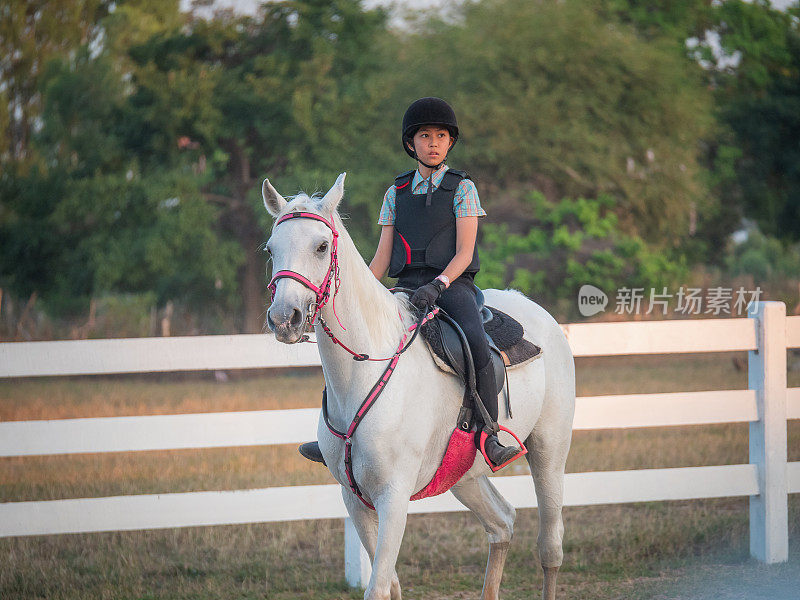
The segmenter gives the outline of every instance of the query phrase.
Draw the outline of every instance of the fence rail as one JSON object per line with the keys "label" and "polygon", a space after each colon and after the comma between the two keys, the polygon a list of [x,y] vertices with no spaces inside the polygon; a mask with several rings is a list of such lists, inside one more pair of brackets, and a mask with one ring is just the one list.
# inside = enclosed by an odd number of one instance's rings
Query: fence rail
{"label": "fence rail", "polygon": [[[313,344],[278,345],[270,335],[221,335],[159,338],[0,343],[0,377],[18,377],[230,369],[263,368],[293,366],[320,366],[319,356]],[[744,351],[757,349],[752,319],[712,319],[573,324],[562,325],[575,357],[628,355]],[[800,329],[800,317],[788,317],[785,322],[795,324],[793,329]],[[788,347],[800,347],[800,333],[793,332],[794,344]]]}
{"label": "fence rail", "polygon": [[[316,439],[319,409],[291,409],[172,415],[89,418],[8,422],[0,422],[0,457],[204,448],[304,443]],[[573,430],[583,430],[751,422],[758,420],[755,390],[722,390],[713,391],[577,397]],[[800,418],[800,388],[787,390],[787,418]]]}
{"label": "fence rail", "polygon": [[[800,347],[800,317],[786,317],[783,303],[760,303],[751,318],[562,325],[576,357],[748,351],[749,389],[595,396],[577,398],[574,430],[750,422],[750,464],[567,474],[565,482],[565,505],[580,505],[681,499],[747,496],[751,497],[751,553],[764,562],[782,562],[788,558],[788,493],[800,493],[800,462],[787,463],[786,419],[800,419],[800,388],[786,389],[786,348]],[[360,585],[368,572],[345,511],[338,485],[313,485],[230,491],[219,491],[0,503],[0,536],[14,536],[331,518],[346,518],[346,569],[349,582]],[[298,443],[316,438],[318,408],[195,414],[0,422],[0,457],[177,449]],[[268,335],[243,335],[0,344],[0,377],[17,377],[302,366],[320,365],[314,345],[282,345]],[[530,476],[494,477],[498,489],[517,507],[536,507]],[[412,513],[467,510],[449,494],[411,503]]]}
{"label": "fence rail", "polygon": [[[341,499],[340,485],[293,486],[235,491],[215,491],[8,503],[0,504],[0,518],[5,536],[23,536],[44,534],[146,529],[338,518],[348,517]],[[747,496],[759,493],[755,465],[733,465],[566,474],[565,479],[565,505],[572,506],[651,501]],[[535,508],[537,504],[531,476],[492,477],[493,484],[517,508]],[[455,512],[468,510],[449,493],[413,502],[409,506],[409,513]],[[800,492],[800,467],[793,474],[793,491]]]}

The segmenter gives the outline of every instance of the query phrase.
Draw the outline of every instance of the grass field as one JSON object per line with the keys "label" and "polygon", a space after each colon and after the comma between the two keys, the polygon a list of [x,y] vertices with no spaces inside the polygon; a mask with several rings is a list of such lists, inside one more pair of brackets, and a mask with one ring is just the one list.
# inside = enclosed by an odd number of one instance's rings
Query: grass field
{"label": "grass field", "polygon": [[[0,541],[0,598],[269,598],[274,600],[360,598],[343,581],[342,521],[321,521],[5,539]],[[748,560],[747,498],[565,508],[565,559],[560,578],[561,598],[795,598],[800,587],[800,497],[790,497],[790,563],[768,568]],[[0,459],[0,502],[215,489],[234,489],[333,482],[327,470],[300,458],[293,446],[260,447]],[[318,369],[236,375],[222,385],[202,374],[20,380],[0,382],[0,420],[14,420],[267,409],[317,406],[323,381]],[[568,472],[742,463],[748,460],[747,424],[575,432],[568,465]],[[471,514],[411,516],[397,566],[406,598],[438,600],[479,597],[487,547],[484,533]],[[578,359],[578,395],[745,388],[746,374],[735,369],[730,354],[694,356]],[[536,510],[520,510],[503,583],[503,599],[537,598],[542,583],[535,548]],[[789,423],[789,460],[800,460],[800,421]],[[526,473],[527,465],[515,465],[501,474]],[[800,373],[790,373],[789,386],[800,386]]]}

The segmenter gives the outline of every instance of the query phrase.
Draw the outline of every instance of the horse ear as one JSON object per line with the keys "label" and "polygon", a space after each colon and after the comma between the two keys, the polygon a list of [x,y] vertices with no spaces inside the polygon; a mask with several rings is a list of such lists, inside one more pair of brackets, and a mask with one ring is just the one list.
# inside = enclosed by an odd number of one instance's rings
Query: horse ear
{"label": "horse ear", "polygon": [[277,192],[268,179],[265,179],[262,184],[262,196],[266,210],[274,217],[281,213],[283,211],[287,204],[286,200]]}
{"label": "horse ear", "polygon": [[344,194],[344,181],[347,173],[341,173],[332,187],[320,201],[320,206],[323,212],[332,213],[338,206]]}

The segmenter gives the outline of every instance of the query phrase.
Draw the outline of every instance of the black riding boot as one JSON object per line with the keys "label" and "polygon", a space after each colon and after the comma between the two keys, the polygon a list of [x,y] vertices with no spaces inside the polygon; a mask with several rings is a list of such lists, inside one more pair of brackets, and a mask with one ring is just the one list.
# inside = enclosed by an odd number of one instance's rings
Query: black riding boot
{"label": "black riding boot", "polygon": [[[478,393],[494,423],[498,421],[498,400],[494,368],[491,358],[486,366],[476,370],[476,387]],[[506,447],[500,444],[496,433],[492,433],[487,438],[485,444],[486,455],[496,467],[508,461],[521,451],[515,446]]]}
{"label": "black riding boot", "polygon": [[303,443],[298,449],[302,456],[310,460],[326,465],[325,461],[322,454],[317,441]]}

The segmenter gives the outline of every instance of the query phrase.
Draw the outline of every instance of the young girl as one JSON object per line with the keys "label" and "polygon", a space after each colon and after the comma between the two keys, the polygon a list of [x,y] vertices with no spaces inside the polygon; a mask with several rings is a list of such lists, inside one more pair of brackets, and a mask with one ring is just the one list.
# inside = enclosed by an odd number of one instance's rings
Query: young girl
{"label": "young girl", "polygon": [[[443,99],[428,97],[413,102],[404,114],[401,137],[404,150],[417,161],[417,169],[398,176],[385,194],[378,222],[382,227],[380,240],[369,270],[380,280],[388,269],[389,276],[398,278],[397,286],[416,290],[410,301],[421,310],[436,304],[446,311],[462,328],[469,342],[476,371],[477,391],[493,420],[497,421],[498,409],[495,375],[476,300],[474,276],[480,268],[476,244],[478,217],[487,214],[481,207],[476,187],[465,172],[450,170],[445,163],[448,153],[458,139],[459,131],[454,111]],[[519,452],[518,448],[501,446],[495,433],[487,438],[485,448],[489,461],[500,466]],[[316,441],[300,447],[301,455],[324,463]]]}

